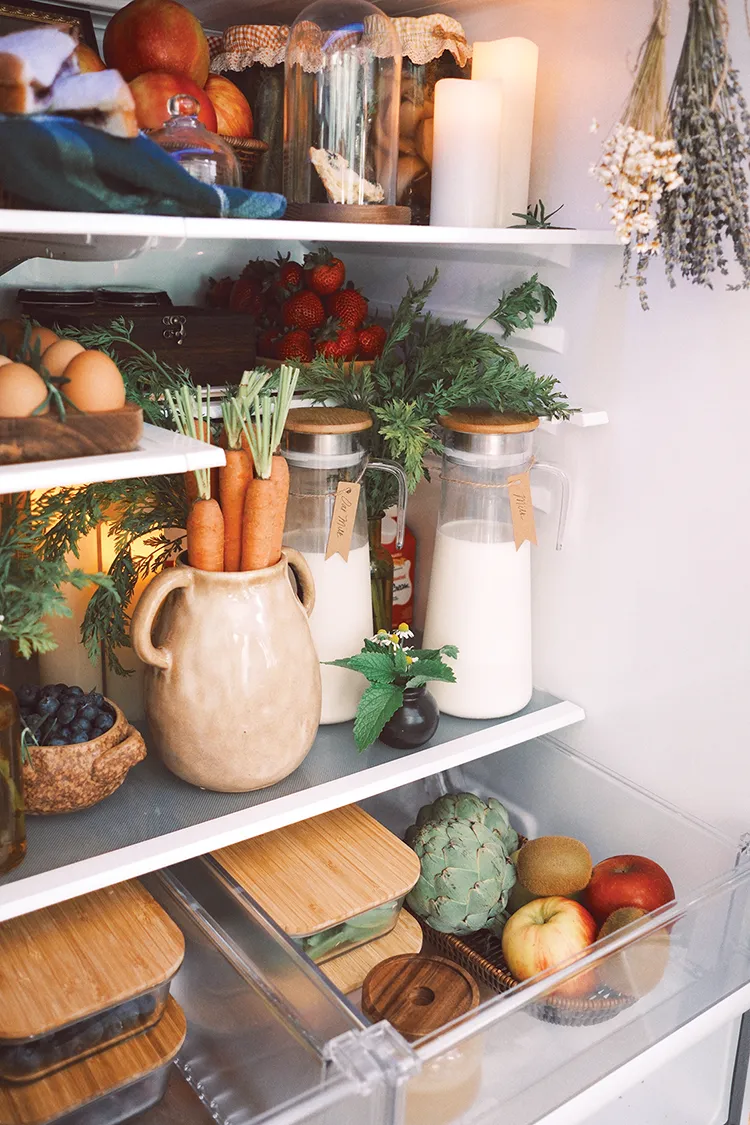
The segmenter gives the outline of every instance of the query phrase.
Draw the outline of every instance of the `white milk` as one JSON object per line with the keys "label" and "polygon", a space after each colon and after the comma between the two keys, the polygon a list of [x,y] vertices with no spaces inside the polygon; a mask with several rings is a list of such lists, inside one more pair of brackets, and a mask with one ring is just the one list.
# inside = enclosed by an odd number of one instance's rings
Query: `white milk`
{"label": "white milk", "polygon": [[432,682],[427,686],[444,713],[467,718],[495,718],[513,714],[529,702],[532,692],[530,580],[530,544],[526,541],[517,552],[513,541],[481,542],[482,534],[489,540],[491,531],[478,521],[455,521],[441,527],[436,537],[423,643],[425,648],[438,648],[444,644],[456,644],[460,656],[454,664],[457,684]]}
{"label": "white milk", "polygon": [[[371,636],[373,631],[371,603],[369,544],[365,542],[362,546],[352,549],[346,562],[337,554],[326,560],[324,553],[303,552],[315,580],[315,606],[309,622],[320,661],[348,657],[360,651],[365,637]],[[321,724],[337,723],[355,718],[359,701],[367,685],[364,676],[349,670],[321,665],[322,693]],[[289,538],[289,546],[294,546],[293,536]]]}

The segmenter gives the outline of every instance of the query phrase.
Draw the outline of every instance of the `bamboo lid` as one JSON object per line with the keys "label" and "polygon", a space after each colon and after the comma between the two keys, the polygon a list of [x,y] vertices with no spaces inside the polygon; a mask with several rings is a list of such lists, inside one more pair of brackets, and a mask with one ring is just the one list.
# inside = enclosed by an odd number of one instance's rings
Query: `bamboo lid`
{"label": "bamboo lid", "polygon": [[503,413],[481,408],[460,408],[448,414],[440,416],[438,420],[441,426],[454,432],[484,434],[522,433],[535,430],[539,424],[539,417],[512,413]]}
{"label": "bamboo lid", "polygon": [[174,976],[184,957],[184,938],[182,932],[140,883],[133,881],[100,890],[0,924],[0,1040],[22,1040],[43,1035],[151,990]]}
{"label": "bamboo lid", "polygon": [[358,806],[353,804],[214,852],[214,857],[290,937],[301,937],[320,932],[378,906],[408,894],[420,876],[420,860],[409,847]]}
{"label": "bamboo lid", "polygon": [[479,1005],[479,989],[472,976],[458,964],[446,958],[422,954],[414,955],[407,954],[389,958],[370,971],[362,987],[362,1011],[373,1022],[386,1020],[409,1041],[419,1039],[437,1030],[452,1020],[465,1015]]}
{"label": "bamboo lid", "polygon": [[340,407],[315,406],[304,408],[294,408],[288,412],[285,430],[293,433],[318,434],[355,433],[372,428],[372,419],[366,412]]}
{"label": "bamboo lid", "polygon": [[[171,996],[162,1017],[154,1027],[79,1062],[75,1062],[45,1078],[21,1085],[0,1085],[0,1125],[46,1125],[148,1075],[170,1063],[180,1050],[186,1036],[186,1021],[183,1011]],[[103,1105],[101,1119],[107,1120],[108,1116]]]}
{"label": "bamboo lid", "polygon": [[368,974],[374,967],[387,959],[400,954],[412,954],[421,952],[423,938],[421,928],[415,917],[406,910],[402,908],[395,926],[389,933],[318,965],[320,970],[340,992],[347,994],[360,988]]}

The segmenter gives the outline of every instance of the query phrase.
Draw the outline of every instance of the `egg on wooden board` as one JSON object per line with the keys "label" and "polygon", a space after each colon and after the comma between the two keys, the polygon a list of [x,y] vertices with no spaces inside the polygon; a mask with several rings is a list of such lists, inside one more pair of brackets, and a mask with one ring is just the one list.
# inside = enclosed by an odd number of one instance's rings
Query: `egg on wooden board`
{"label": "egg on wooden board", "polygon": [[3,341],[2,346],[4,351],[10,353],[11,357],[15,355],[20,347],[23,339],[24,331],[23,325],[19,320],[11,319],[0,319],[0,337]]}
{"label": "egg on wooden board", "polygon": [[71,359],[65,369],[64,376],[67,380],[62,387],[63,394],[79,409],[88,413],[95,413],[120,409],[125,405],[125,389],[121,374],[113,360],[101,351],[83,351]]}
{"label": "egg on wooden board", "polygon": [[0,367],[7,364],[13,362],[10,358],[4,355],[0,355]]}
{"label": "egg on wooden board", "polygon": [[70,361],[77,355],[83,352],[84,348],[77,341],[66,339],[59,339],[45,350],[42,357],[42,362],[50,376],[55,378],[63,375]]}
{"label": "egg on wooden board", "polygon": [[[31,416],[45,401],[48,395],[47,386],[39,374],[26,364],[11,362],[0,367],[0,418],[23,418]],[[41,413],[47,413],[50,407],[46,403]]]}

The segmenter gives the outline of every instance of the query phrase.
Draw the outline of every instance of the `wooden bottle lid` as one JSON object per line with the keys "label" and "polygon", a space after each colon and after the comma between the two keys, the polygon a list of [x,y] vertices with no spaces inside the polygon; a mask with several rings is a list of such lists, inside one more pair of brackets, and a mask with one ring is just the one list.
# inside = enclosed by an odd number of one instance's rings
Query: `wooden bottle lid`
{"label": "wooden bottle lid", "polygon": [[362,1011],[373,1024],[385,1019],[409,1041],[417,1040],[437,1030],[452,1020],[465,1015],[479,1005],[479,989],[471,975],[455,962],[438,956],[405,954],[389,958],[370,971],[362,987]]}
{"label": "wooden bottle lid", "polygon": [[214,852],[214,858],[259,904],[288,935],[302,937],[318,933],[408,893],[420,876],[420,862],[414,851],[358,806],[353,804]]}
{"label": "wooden bottle lid", "polygon": [[364,431],[372,427],[372,419],[366,412],[340,407],[315,406],[311,407],[290,409],[284,429],[290,432],[309,434],[321,434],[352,433]]}
{"label": "wooden bottle lid", "polygon": [[[140,1079],[169,1064],[178,1054],[186,1035],[186,1021],[183,1011],[171,996],[162,1017],[154,1027],[36,1081],[17,1085],[0,1085],[0,1125],[46,1125]],[[109,1117],[102,1106],[102,1121]]]}
{"label": "wooden bottle lid", "polygon": [[438,420],[441,426],[454,432],[484,434],[494,434],[530,432],[539,426],[539,417],[512,413],[503,413],[481,408],[459,408],[446,415],[440,416]]}
{"label": "wooden bottle lid", "polygon": [[100,890],[0,924],[0,1040],[18,1041],[41,1036],[147,992],[170,979],[178,969],[184,956],[184,936],[179,928],[139,882],[133,881]]}
{"label": "wooden bottle lid", "polygon": [[395,926],[389,933],[318,965],[320,970],[340,992],[347,994],[360,988],[371,970],[382,962],[397,955],[419,953],[422,947],[423,936],[421,928],[415,917],[406,910],[402,908]]}

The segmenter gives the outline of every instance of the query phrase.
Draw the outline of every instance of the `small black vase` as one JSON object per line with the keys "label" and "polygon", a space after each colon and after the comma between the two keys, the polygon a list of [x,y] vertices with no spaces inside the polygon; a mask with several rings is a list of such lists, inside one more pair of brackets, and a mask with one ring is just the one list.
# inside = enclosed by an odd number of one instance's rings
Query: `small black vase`
{"label": "small black vase", "polygon": [[383,729],[379,737],[380,741],[391,747],[401,750],[412,750],[423,746],[431,739],[438,727],[440,714],[436,701],[425,686],[404,689],[404,703],[395,713]]}

